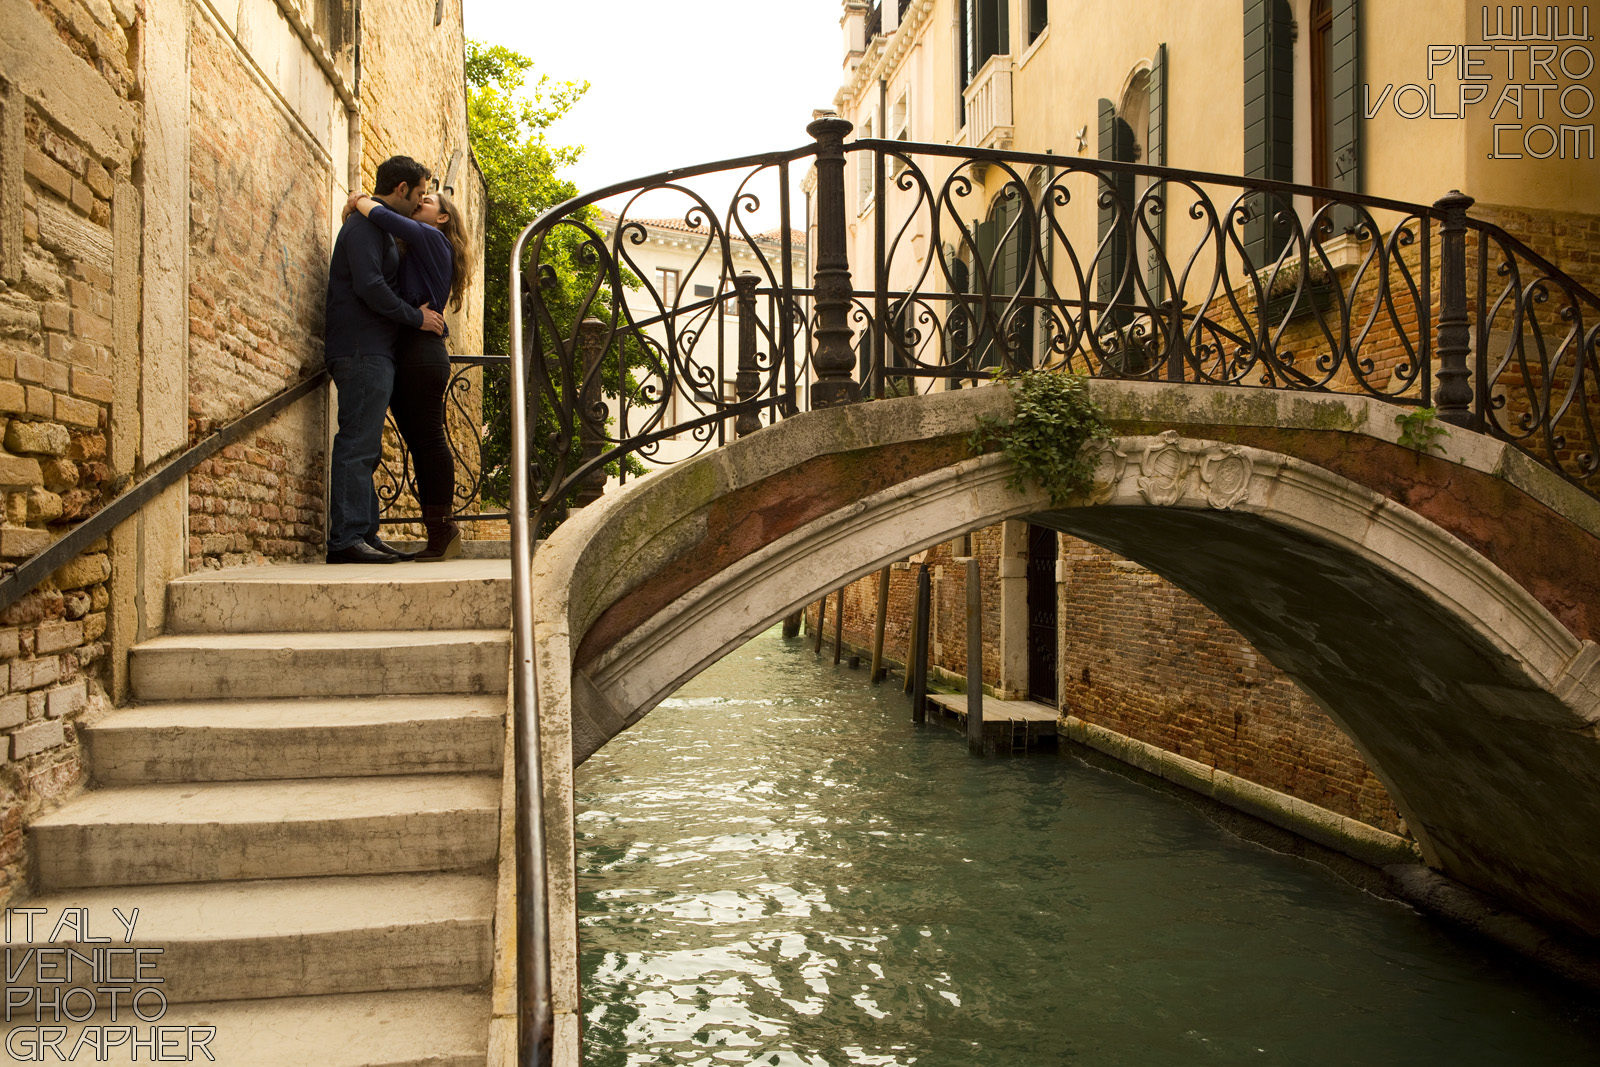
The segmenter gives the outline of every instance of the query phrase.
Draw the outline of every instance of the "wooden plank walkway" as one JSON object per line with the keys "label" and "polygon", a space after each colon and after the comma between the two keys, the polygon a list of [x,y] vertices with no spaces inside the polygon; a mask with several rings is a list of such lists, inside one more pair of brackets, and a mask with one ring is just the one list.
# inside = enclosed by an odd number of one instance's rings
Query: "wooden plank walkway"
{"label": "wooden plank walkway", "polygon": [[[1039,747],[1053,746],[1057,740],[1057,724],[1059,716],[1057,709],[1037,702],[1002,700],[985,694],[982,709],[984,728],[985,748],[994,751],[1020,752]],[[935,710],[943,717],[964,725],[967,718],[967,696],[963,694],[928,693],[930,709]]]}

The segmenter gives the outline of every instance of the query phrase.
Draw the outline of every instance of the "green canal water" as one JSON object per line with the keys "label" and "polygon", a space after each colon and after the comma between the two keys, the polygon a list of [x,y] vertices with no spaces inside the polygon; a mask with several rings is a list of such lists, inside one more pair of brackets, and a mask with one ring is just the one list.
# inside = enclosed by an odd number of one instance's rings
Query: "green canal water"
{"label": "green canal water", "polygon": [[1195,1064],[1600,1064],[1600,1012],[1573,991],[1450,933],[1405,906],[1366,894],[1317,866],[1238,839],[1207,820],[1190,803],[1066,755],[974,760],[954,732],[911,725],[906,697],[771,631],[711,668],[581,767],[577,784],[585,1055],[591,1067],[653,1064],[879,1065]]}

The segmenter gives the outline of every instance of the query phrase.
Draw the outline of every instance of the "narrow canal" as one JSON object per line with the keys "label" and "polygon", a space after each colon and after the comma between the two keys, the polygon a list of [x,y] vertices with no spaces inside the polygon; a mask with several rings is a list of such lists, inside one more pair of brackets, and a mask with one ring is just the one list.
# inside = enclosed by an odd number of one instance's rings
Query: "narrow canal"
{"label": "narrow canal", "polygon": [[957,734],[910,724],[908,699],[771,631],[717,664],[588,761],[578,774],[585,1053],[591,1067],[655,1064],[890,1065],[1026,1067],[1053,1064],[1572,1064],[1600,1062],[1600,1012],[1567,988],[1446,932],[1406,907],[1359,891],[1322,868],[1232,837],[1183,800],[1066,755],[974,760]]}

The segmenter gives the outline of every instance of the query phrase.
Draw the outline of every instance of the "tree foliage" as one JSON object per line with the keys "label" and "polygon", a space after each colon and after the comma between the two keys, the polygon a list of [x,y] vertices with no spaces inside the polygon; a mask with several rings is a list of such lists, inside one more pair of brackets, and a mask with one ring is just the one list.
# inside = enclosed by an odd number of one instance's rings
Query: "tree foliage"
{"label": "tree foliage", "polygon": [[[559,173],[580,158],[583,146],[552,145],[547,132],[588,90],[589,82],[557,81],[546,75],[533,76],[533,60],[509,48],[468,41],[466,55],[469,139],[486,185],[484,347],[487,354],[509,354],[509,271],[511,250],[522,231],[545,211],[578,195],[578,188]],[[609,317],[611,293],[606,286],[585,306],[594,267],[578,268],[583,231],[566,225],[556,229],[542,247],[539,272],[524,261],[526,282],[542,281],[541,294],[562,335],[570,338],[580,307],[587,316]],[[510,447],[509,385],[505,377],[485,376],[483,408],[486,432],[482,450],[484,498],[502,503],[507,500]],[[613,354],[605,366],[601,390],[609,397],[634,384]],[[546,472],[560,466],[548,433],[539,433],[533,445],[537,464]],[[570,217],[592,227],[599,213],[588,207]],[[565,445],[575,453],[579,446],[575,431]],[[635,463],[629,464],[631,473],[643,470]]]}
{"label": "tree foliage", "polygon": [[485,351],[501,355],[509,352],[509,254],[518,234],[542,212],[577,195],[577,187],[557,172],[581,158],[582,146],[555,146],[548,141],[547,129],[569,111],[589,88],[588,82],[555,82],[547,74],[528,84],[533,61],[509,48],[467,42],[466,73],[470,143],[486,184],[485,271]]}

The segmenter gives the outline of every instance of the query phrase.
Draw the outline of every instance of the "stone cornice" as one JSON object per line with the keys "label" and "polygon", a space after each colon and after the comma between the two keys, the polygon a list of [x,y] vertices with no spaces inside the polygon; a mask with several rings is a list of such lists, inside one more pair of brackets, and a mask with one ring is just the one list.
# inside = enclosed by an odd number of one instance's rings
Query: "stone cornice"
{"label": "stone cornice", "polygon": [[835,104],[842,115],[849,103],[859,98],[873,80],[880,76],[886,77],[894,71],[920,37],[929,22],[936,0],[913,0],[901,23],[893,33],[874,37],[863,54],[863,58],[836,95]]}

